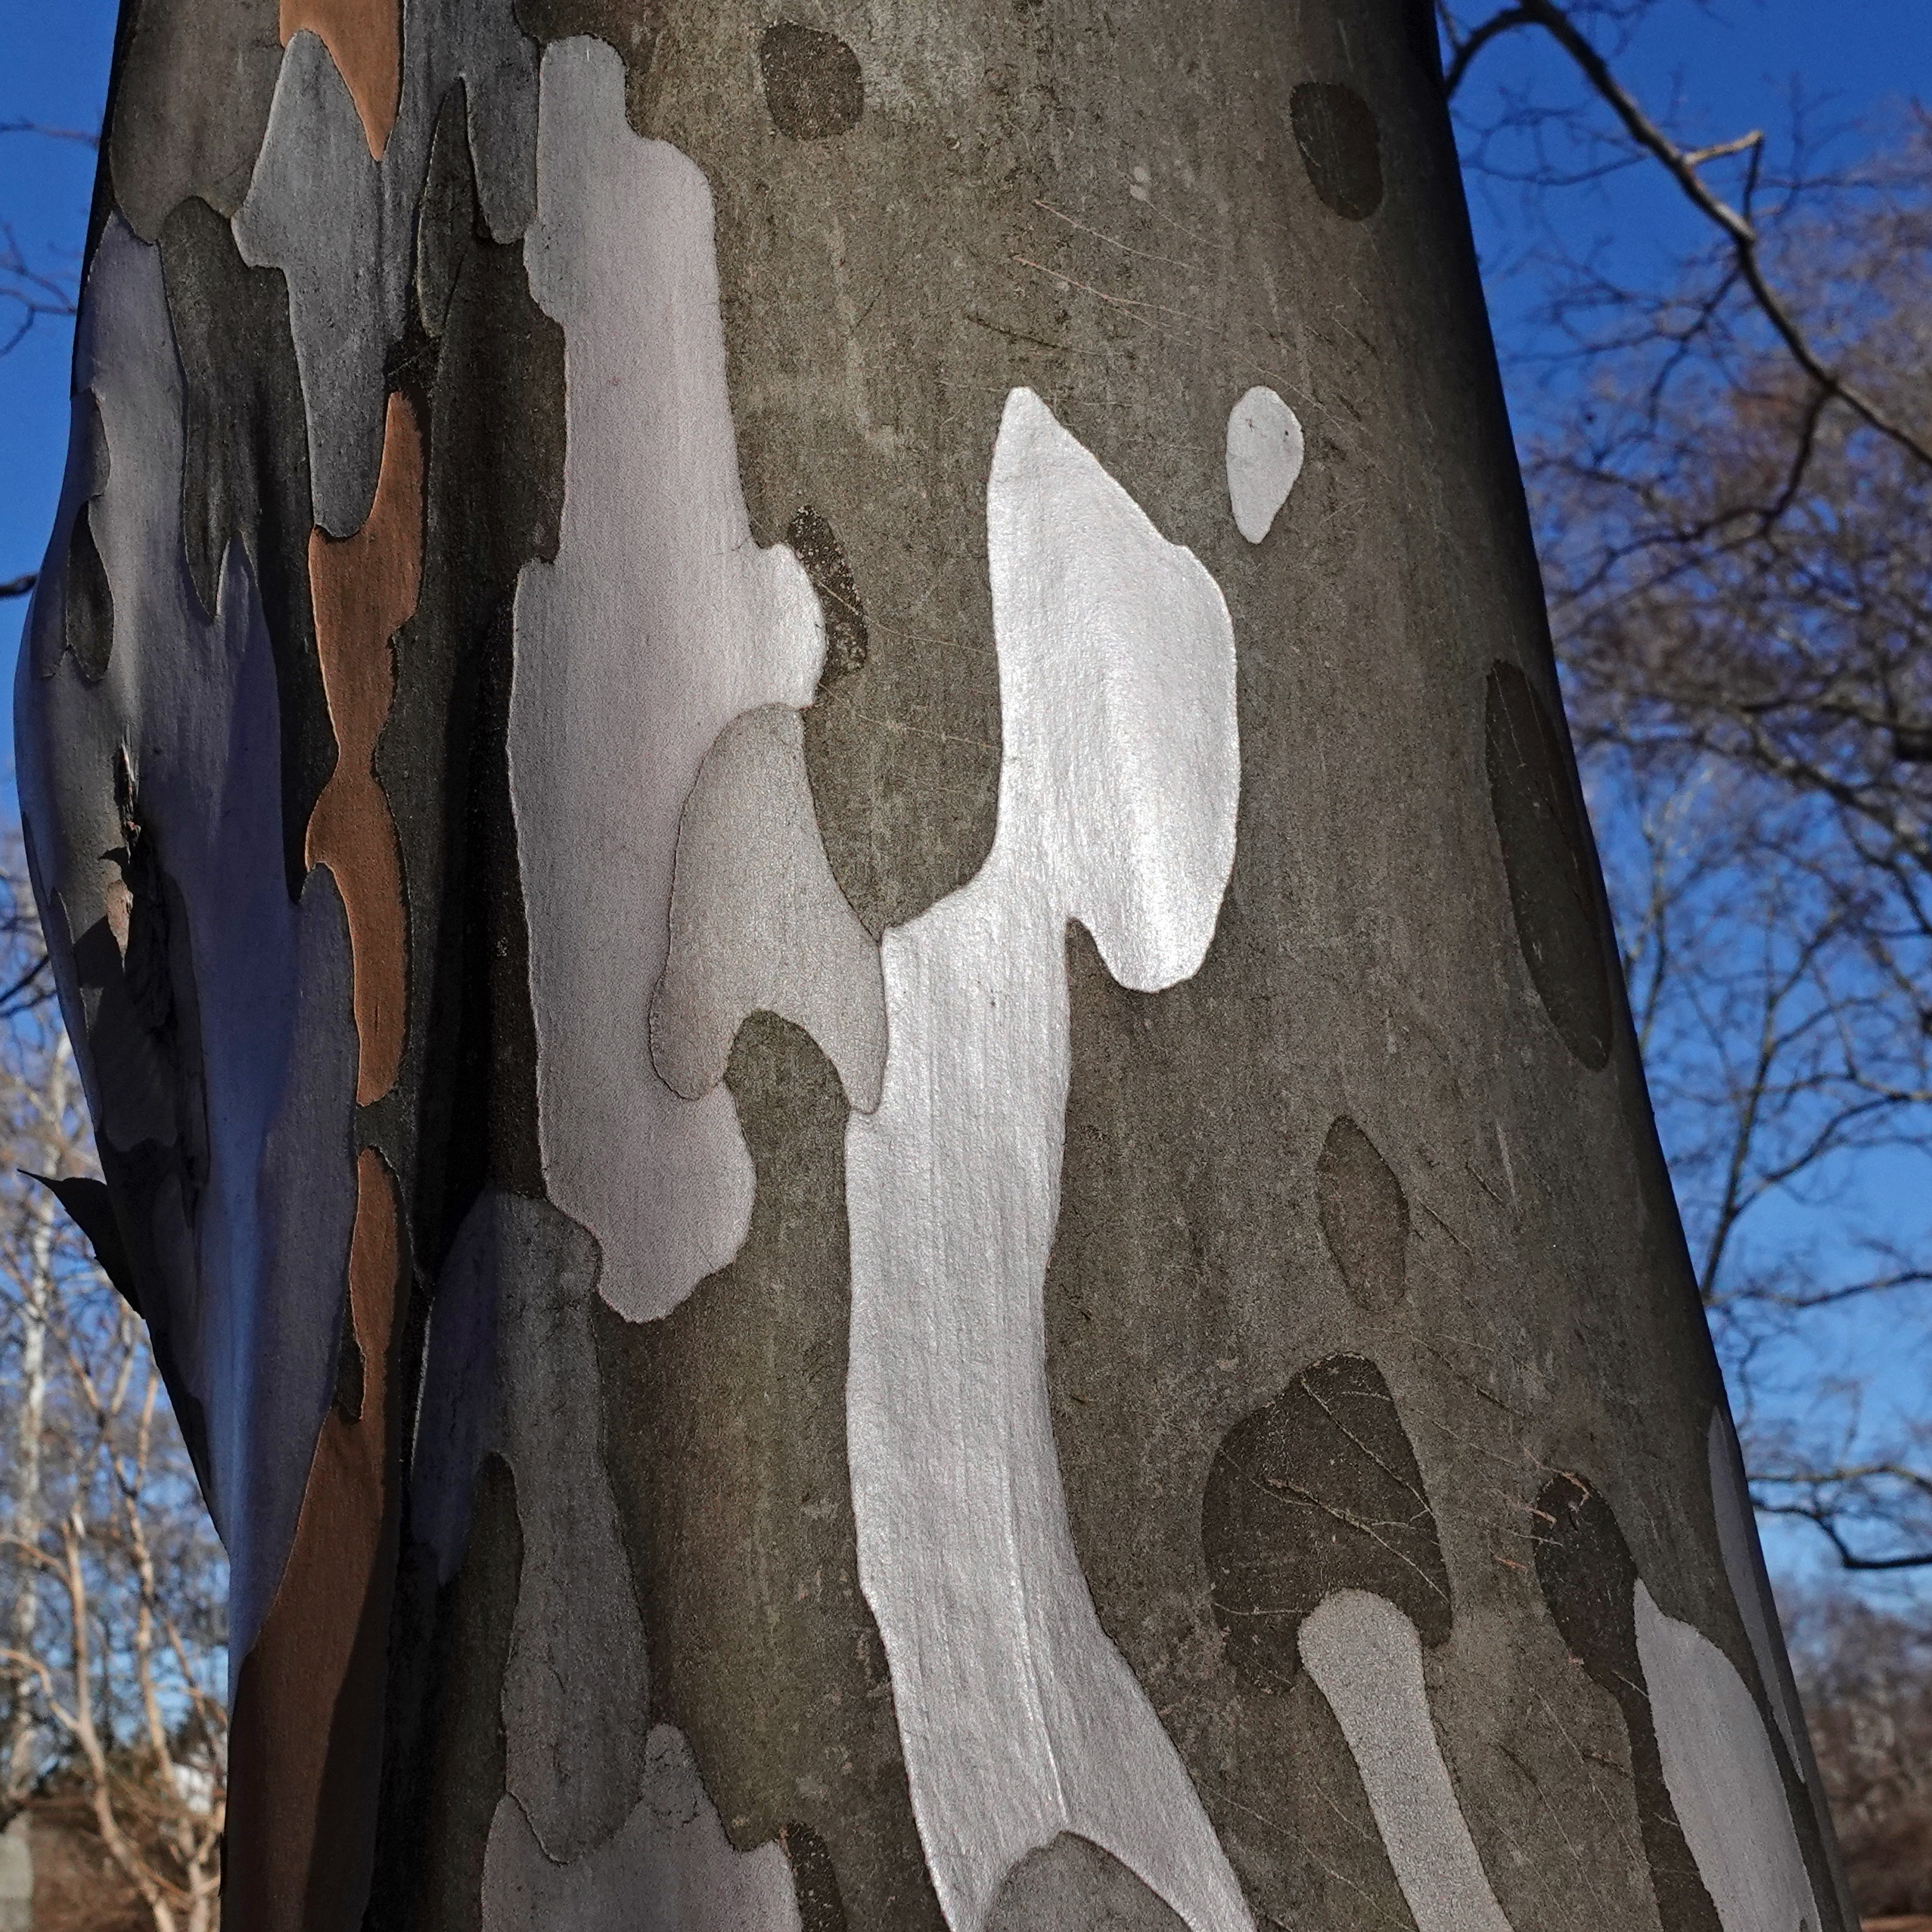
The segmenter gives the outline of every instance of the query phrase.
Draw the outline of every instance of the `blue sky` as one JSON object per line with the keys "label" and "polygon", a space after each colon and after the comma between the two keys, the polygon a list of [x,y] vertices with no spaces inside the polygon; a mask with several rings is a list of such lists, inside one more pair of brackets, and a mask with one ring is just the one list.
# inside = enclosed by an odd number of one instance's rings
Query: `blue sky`
{"label": "blue sky", "polygon": [[[1776,145],[1790,128],[1796,101],[1828,157],[1849,163],[1899,122],[1912,85],[1932,84],[1932,0],[1660,0],[1617,63],[1621,76],[1656,116],[1686,141],[1710,142],[1763,127]],[[1632,281],[1666,278],[1673,259],[1704,238],[1699,222],[1659,170],[1646,166],[1527,206],[1520,194],[1493,183],[1472,183],[1472,210],[1505,363],[1538,346],[1534,272],[1502,273],[1536,240],[1537,220],[1549,222],[1576,253],[1599,246]],[[7,427],[0,476],[0,579],[37,568],[61,472],[67,421],[68,327],[44,319],[0,362],[0,420]],[[22,120],[92,130],[101,114],[116,8],[106,0],[0,0],[0,123]],[[79,141],[0,132],[0,216],[33,266],[71,278],[77,265],[94,173],[95,154]],[[1875,1378],[1882,1399],[1923,1415],[1930,1360],[1924,1340],[1876,1311],[1840,1322],[1830,1349]],[[1549,102],[1580,98],[1578,85],[1543,36],[1528,31],[1504,37],[1480,57],[1465,89],[1466,104],[1480,118],[1514,87]],[[1872,1159],[1846,1178],[1847,1185],[1878,1204],[1908,1199],[1925,1185],[1922,1165]],[[1775,1567],[1802,1572],[1814,1567],[1816,1539],[1771,1524],[1766,1536]],[[1513,369],[1512,411],[1523,428],[1561,398]],[[0,645],[11,648],[25,610],[20,600],[0,605]],[[5,711],[11,677],[0,680],[0,715]]]}

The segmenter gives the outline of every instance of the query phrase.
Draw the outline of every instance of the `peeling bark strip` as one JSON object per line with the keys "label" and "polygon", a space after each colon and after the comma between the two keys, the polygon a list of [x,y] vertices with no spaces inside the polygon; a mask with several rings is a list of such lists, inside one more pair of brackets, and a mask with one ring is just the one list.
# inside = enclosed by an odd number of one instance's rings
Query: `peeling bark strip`
{"label": "peeling bark strip", "polygon": [[399,1511],[397,1353],[400,1255],[395,1184],[380,1155],[365,1149],[357,1162],[357,1210],[346,1286],[351,1334],[363,1363],[363,1399],[353,1420],[332,1409],[318,1434],[294,1541],[273,1605],[235,1676],[223,1907],[228,1921],[271,1932],[356,1924],[367,1899],[374,1838],[377,1775],[380,1762],[386,1652]]}
{"label": "peeling bark strip", "polygon": [[372,766],[377,741],[389,713],[395,682],[390,638],[415,609],[422,570],[423,471],[421,442],[411,405],[399,394],[388,405],[383,464],[368,521],[355,536],[337,540],[318,529],[310,539],[309,565],[318,654],[339,750],[335,772],[317,800],[307,832],[307,862],[329,866],[344,899],[354,964],[354,1002],[360,1051],[357,1101],[368,1105],[390,1090],[399,1067],[406,1017],[407,930],[395,825]]}
{"label": "peeling bark strip", "polygon": [[140,0],[120,42],[77,339],[70,460],[23,647],[14,714],[27,852],[104,1169],[57,1181],[144,1319],[230,1558],[235,1693],[228,1924],[240,1932],[1048,1932],[1374,1925],[1453,1932],[1850,1932],[1602,920],[1421,1],[850,0],[786,20],[743,0]]}
{"label": "peeling bark strip", "polygon": [[299,30],[312,30],[327,47],[356,104],[372,158],[379,163],[396,120],[400,86],[402,0],[280,0],[280,36],[284,47]]}

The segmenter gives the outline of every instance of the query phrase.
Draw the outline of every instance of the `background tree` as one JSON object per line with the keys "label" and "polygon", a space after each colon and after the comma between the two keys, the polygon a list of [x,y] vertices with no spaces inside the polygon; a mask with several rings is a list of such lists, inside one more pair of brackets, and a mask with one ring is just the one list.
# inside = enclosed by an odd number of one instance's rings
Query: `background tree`
{"label": "background tree", "polygon": [[215,1924],[225,1779],[225,1570],[135,1312],[101,1278],[70,1222],[30,1172],[69,1173],[85,1162],[88,1132],[73,1062],[46,986],[45,956],[17,867],[0,884],[8,909],[4,971],[10,983],[0,1089],[5,1106],[4,1248],[0,1248],[0,1396],[6,1412],[7,1513],[0,1538],[0,1579],[9,1609],[0,1659],[5,1685],[4,1806],[8,1813],[77,1795],[107,1854],[144,1902],[157,1932],[205,1932]]}

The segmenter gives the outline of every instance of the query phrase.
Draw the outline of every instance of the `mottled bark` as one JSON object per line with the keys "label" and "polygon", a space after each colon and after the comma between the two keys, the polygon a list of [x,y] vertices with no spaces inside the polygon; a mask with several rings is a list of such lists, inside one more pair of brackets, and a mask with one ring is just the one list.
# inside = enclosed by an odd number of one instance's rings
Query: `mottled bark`
{"label": "mottled bark", "polygon": [[812,0],[780,22],[737,0],[284,0],[278,57],[259,5],[138,0],[121,39],[76,368],[75,453],[19,676],[19,766],[33,861],[135,1287],[235,1568],[231,1924],[244,1927],[1163,1928],[1303,1925],[1850,1932],[1632,1039],[1570,751],[1423,0]]}

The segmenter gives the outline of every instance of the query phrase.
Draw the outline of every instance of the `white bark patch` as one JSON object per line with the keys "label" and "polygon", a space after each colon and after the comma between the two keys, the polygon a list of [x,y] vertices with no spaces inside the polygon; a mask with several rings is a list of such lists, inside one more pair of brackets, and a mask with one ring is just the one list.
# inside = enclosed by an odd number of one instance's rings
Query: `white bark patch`
{"label": "white bark patch", "polygon": [[314,521],[337,536],[349,536],[366,520],[379,473],[385,404],[384,354],[405,333],[418,211],[436,114],[451,85],[462,80],[480,207],[492,236],[505,241],[522,232],[533,204],[536,50],[514,20],[511,0],[417,0],[404,11],[399,113],[380,163],[372,160],[362,119],[326,46],[313,32],[297,32],[284,54],[262,147],[233,229],[244,261],[281,268],[288,280],[290,323],[307,419]]}
{"label": "white bark patch", "polygon": [[725,728],[707,755],[682,817],[676,850],[668,960],[650,1011],[653,1060],[666,1082],[687,1099],[697,1100],[723,1079],[731,1043],[741,1020],[754,1011],[767,1010],[809,1031],[837,1068],[850,1104],[868,1113],[877,1105],[887,1050],[883,975],[877,949],[837,888],[819,833],[804,764],[802,722],[797,710],[775,704],[744,714]]}
{"label": "white bark patch", "polygon": [[1804,1725],[1801,1712],[1793,1707],[1793,1693],[1783,1662],[1775,1617],[1735,1441],[1728,1419],[1721,1407],[1713,1411],[1708,1433],[1707,1446],[1713,1508],[1725,1568],[1772,1713],[1787,1745],[1794,1768],[1805,1778],[1808,1753],[1800,1747]]}
{"label": "white bark patch", "polygon": [[1265,539],[1301,471],[1304,458],[1304,437],[1300,424],[1288,404],[1269,387],[1251,387],[1235,405],[1227,422],[1226,471],[1231,505],[1238,528],[1250,544],[1258,545]]}
{"label": "white bark patch", "polygon": [[1419,1932],[1509,1932],[1509,1927],[1487,1879],[1455,1795],[1433,1726],[1427,1698],[1421,1641],[1412,1620],[1385,1598],[1357,1589],[1331,1594],[1302,1624],[1298,1640],[1302,1662],[1329,1704],[1354,1758],[1392,1866]]}
{"label": "white bark patch", "polygon": [[[171,946],[169,977],[188,1081],[186,1165],[206,1164],[198,1201],[162,1200],[152,1238],[166,1279],[166,1307],[149,1309],[206,1413],[213,1511],[230,1555],[230,1657],[238,1668],[260,1627],[290,1545],[318,1430],[331,1394],[356,1191],[352,1136],[356,1057],[347,929],[339,894],[326,871],[310,874],[298,906],[288,901],[283,854],[278,704],[272,647],[241,545],[227,551],[214,618],[203,617],[186,570],[181,526],[183,395],[158,254],[113,216],[105,227],[89,271],[76,350],[76,440],[85,470],[95,403],[110,455],[105,481],[87,509],[113,602],[113,641],[104,676],[90,685],[61,647],[64,617],[57,573],[36,602],[16,688],[17,756],[29,839],[42,888],[59,899],[73,942],[109,924],[116,868],[100,856],[123,844],[112,778],[116,749],[126,748],[144,832],[186,912],[186,946]],[[176,1099],[155,1045],[130,1018],[104,1071],[102,1030],[113,1018],[62,959],[62,1002],[102,1136],[123,1151],[144,1138],[175,1142]],[[51,554],[62,557],[84,483],[68,489]]]}
{"label": "white bark patch", "polygon": [[1205,957],[1233,860],[1238,777],[1233,631],[1218,587],[1189,551],[1166,542],[1135,502],[1030,391],[1008,396],[989,483],[989,545],[1005,747],[995,846],[973,881],[884,940],[890,1049],[879,1110],[851,1120],[846,1148],[853,1283],[847,1424],[862,1583],[887,1648],[914,1807],[936,1890],[954,1932],[978,1932],[1011,1866],[1062,1832],[1078,1833],[1117,1857],[1199,1932],[1248,1932],[1252,1919],[1197,1794],[1147,1695],[1099,1625],[1073,1545],[1054,1445],[1045,1370],[1044,1279],[1056,1221],[1070,1062],[1064,927],[1079,919],[1117,978],[1145,991],[1188,979]]}
{"label": "white bark patch", "polygon": [[1685,1837],[1725,1932],[1816,1932],[1822,1923],[1791,1816],[1784,1781],[1757,1704],[1729,1659],[1697,1629],[1661,1612],[1641,1579],[1633,1591],[1637,1646],[1654,1719],[1663,1777]]}
{"label": "white bark patch", "polygon": [[754,1178],[728,1089],[715,1086],[695,1102],[681,1098],[653,1070],[645,1005],[666,961],[679,816],[708,750],[733,717],[763,705],[809,704],[825,650],[819,607],[803,567],[788,548],[753,542],[737,468],[708,188],[700,169],[672,146],[635,137],[624,122],[622,61],[604,42],[579,38],[552,44],[542,59],[536,214],[526,243],[533,296],[564,330],[568,435],[560,548],[555,564],[527,564],[519,582],[509,737],[511,784],[528,910],[542,1155],[551,1197],[600,1242],[604,1297],[629,1319],[661,1317],[736,1252],[749,1226]]}
{"label": "white bark patch", "polygon": [[677,1932],[802,1932],[791,1868],[781,1847],[774,1840],[745,1854],[735,1851],[704,1787],[688,1742],[676,1727],[660,1723],[648,1734],[645,1794],[620,1831],[601,1848],[562,1865],[547,1858],[514,1797],[502,1797],[494,1814],[485,1858],[482,1898],[483,1932],[637,1932],[639,1927],[677,1928]]}

